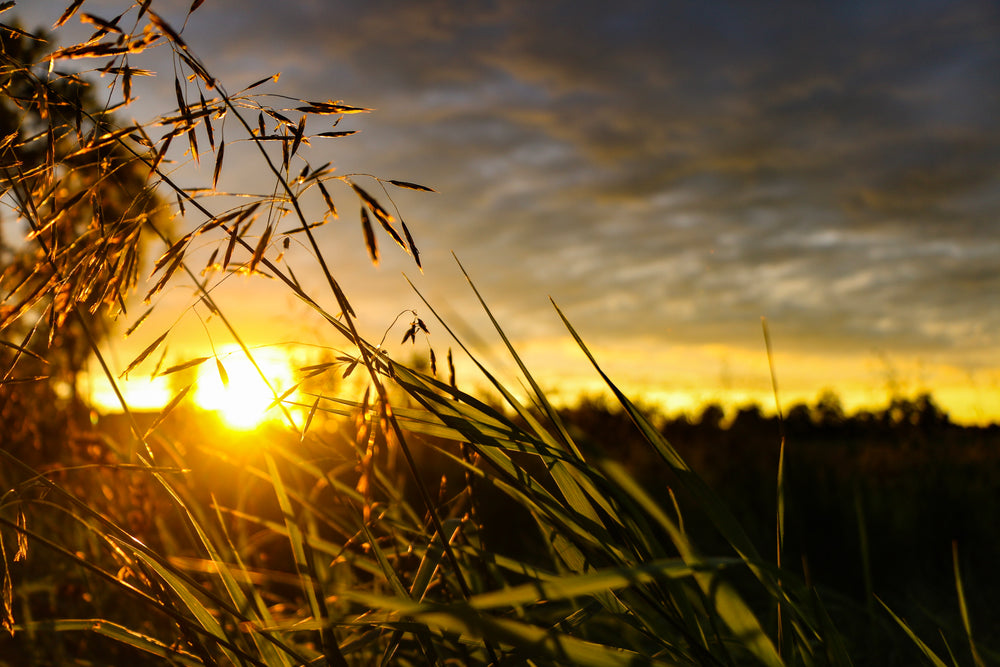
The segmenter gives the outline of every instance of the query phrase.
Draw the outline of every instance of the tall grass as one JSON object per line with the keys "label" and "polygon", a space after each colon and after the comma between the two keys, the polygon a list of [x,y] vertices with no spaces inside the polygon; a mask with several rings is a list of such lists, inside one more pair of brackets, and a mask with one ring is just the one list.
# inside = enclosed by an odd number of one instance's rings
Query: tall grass
{"label": "tall grass", "polygon": [[[340,343],[333,359],[305,367],[298,395],[274,393],[287,423],[255,434],[265,445],[244,452],[216,445],[219,431],[187,406],[187,384],[151,423],[134,414],[119,391],[128,432],[66,430],[55,459],[28,462],[5,446],[0,504],[5,638],[0,664],[85,662],[106,664],[239,665],[503,664],[552,665],[848,665],[865,663],[820,594],[752,542],[728,508],[606,374],[560,309],[554,311],[643,438],[672,474],[664,481],[678,501],[666,507],[613,460],[579,445],[472,283],[468,281],[529,389],[526,400],[494,376],[425,300],[435,333],[448,334],[501,401],[485,400],[426,370],[401,364],[358,333],[355,315],[366,299],[348,300],[317,239],[315,227],[338,214],[333,195],[350,197],[359,209],[365,252],[377,262],[383,234],[420,264],[416,242],[387,196],[387,188],[430,189],[415,183],[335,173],[310,161],[321,141],[340,137],[341,131],[308,133],[310,125],[366,110],[340,102],[297,100],[277,109],[256,93],[268,78],[231,95],[149,1],[132,7],[114,21],[83,16],[104,34],[89,42],[63,47],[25,70],[46,96],[65,61],[87,63],[97,57],[127,104],[140,75],[128,59],[157,45],[173,53],[177,106],[150,123],[87,131],[86,109],[60,120],[53,133],[76,137],[82,154],[114,146],[148,171],[147,191],[198,223],[176,233],[152,215],[132,221],[162,242],[147,301],[178,280],[189,280],[250,361],[255,357],[212,290],[227,271],[269,275],[320,317]],[[273,176],[274,192],[216,211],[210,199],[225,168],[225,147],[239,140],[255,147],[260,171]],[[53,184],[66,182],[65,166],[51,160],[10,179],[9,204],[37,233],[60,215],[50,201]],[[278,255],[289,238],[302,238],[324,279],[326,294],[309,294]],[[182,142],[190,159],[212,164],[212,182],[199,191],[179,187],[167,167]],[[110,384],[118,385],[80,300],[52,301],[48,313],[77,319]],[[84,275],[66,272],[62,248],[44,246],[38,256],[53,272],[42,293]],[[16,290],[4,295],[3,331],[32,320],[33,306]],[[161,352],[170,330],[149,333],[150,343],[124,370],[148,368]],[[366,374],[363,396],[343,395],[336,379],[351,372]],[[686,528],[701,521],[718,535],[711,550],[698,547]],[[28,337],[5,343],[16,352],[5,377],[34,353]],[[206,274],[192,256],[195,239],[216,244]],[[127,304],[126,283],[98,285],[110,305]],[[133,250],[90,244],[92,260],[114,265],[115,253]],[[177,362],[169,373],[219,361],[206,357]],[[969,657],[984,665],[965,614]],[[948,664],[914,635],[919,650],[932,664]],[[82,3],[75,1],[55,23],[69,21]],[[327,212],[321,221],[307,214],[319,204]],[[406,336],[429,327],[417,318]],[[114,272],[87,274],[111,282]]]}

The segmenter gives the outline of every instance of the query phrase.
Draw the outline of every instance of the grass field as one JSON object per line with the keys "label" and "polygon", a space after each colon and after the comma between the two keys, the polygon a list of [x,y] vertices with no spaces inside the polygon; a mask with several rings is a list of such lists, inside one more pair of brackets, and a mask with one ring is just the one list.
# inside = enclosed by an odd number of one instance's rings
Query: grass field
{"label": "grass field", "polygon": [[[848,489],[847,516],[841,483],[853,477],[835,467],[862,460],[800,441],[796,419],[697,432],[705,443],[661,423],[620,392],[564,317],[565,326],[605,383],[612,406],[573,414],[554,407],[480,298],[522,379],[528,396],[496,379],[425,301],[425,315],[402,327],[404,341],[431,329],[480,370],[489,401],[451,382],[451,350],[422,371],[399,363],[356,330],[365,294],[345,295],[315,237],[307,201],[335,216],[334,193],[358,210],[365,253],[377,261],[382,237],[420,263],[417,243],[384,195],[394,188],[426,190],[416,183],[340,174],[310,163],[308,121],[365,111],[341,102],[298,100],[276,110],[246,90],[231,96],[148,3],[95,40],[58,50],[52,79],[45,56],[12,41],[31,39],[7,30],[4,53],[7,101],[32,119],[2,141],[5,197],[30,234],[3,282],[0,504],[4,636],[0,637],[0,664],[329,665],[413,664],[620,665],[785,665],[988,664],[998,656],[973,638],[981,591],[964,592],[962,547],[910,581],[930,581],[935,605],[954,592],[953,604],[916,617],[905,596],[876,597],[885,574],[912,561],[878,531],[910,520],[916,533],[941,521],[898,500],[879,506],[878,485]],[[107,314],[128,303],[147,247],[157,255],[147,301],[182,279],[200,293],[200,303],[227,326],[226,305],[213,298],[212,282],[232,272],[269,275],[324,321],[337,352],[299,371],[297,389],[272,397],[284,420],[249,431],[233,431],[190,406],[193,384],[180,380],[174,399],[157,415],[133,414],[123,397],[121,418],[97,419],[72,390],[81,359],[100,354]],[[127,102],[135,76],[126,59],[160,40],[175,54],[177,105],[148,125],[123,125],[88,106],[75,76],[59,74],[64,62],[98,58]],[[274,176],[274,193],[214,211],[209,197],[225,164],[225,139],[255,146],[261,171]],[[217,354],[161,366],[167,332],[138,329],[144,315],[129,321],[151,342],[126,369],[183,377],[206,364],[228,385],[227,365]],[[211,182],[197,192],[177,186],[166,167],[170,143],[213,165]],[[308,294],[279,255],[292,234],[309,248],[325,283],[324,294]],[[891,427],[861,472],[892,477],[917,449]],[[967,505],[970,535],[994,512],[985,475]],[[984,447],[969,449],[954,468],[936,467],[940,473],[996,469]],[[816,549],[835,530],[853,547],[823,554]],[[208,264],[192,262],[195,240],[215,244]],[[338,392],[345,375],[364,377],[362,394]],[[907,499],[965,483],[954,478],[945,485],[919,484]],[[241,330],[228,332],[246,358],[254,358]],[[997,575],[974,560],[977,582]],[[942,546],[929,538],[912,546],[933,551]],[[946,433],[914,422],[912,433]],[[616,429],[603,428],[587,418],[613,419]],[[897,477],[903,486],[920,479],[907,472]]]}

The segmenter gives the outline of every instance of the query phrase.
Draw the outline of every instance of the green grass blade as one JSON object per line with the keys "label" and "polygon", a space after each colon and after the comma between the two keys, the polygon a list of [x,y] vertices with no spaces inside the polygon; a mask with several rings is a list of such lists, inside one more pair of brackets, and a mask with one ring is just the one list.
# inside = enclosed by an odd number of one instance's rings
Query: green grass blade
{"label": "green grass blade", "polygon": [[102,619],[57,619],[53,620],[27,622],[16,627],[14,631],[21,631],[38,633],[51,632],[85,632],[98,634],[148,654],[165,659],[171,664],[187,667],[202,667],[205,663],[196,656],[172,645],[168,645],[154,638],[110,621]]}
{"label": "green grass blade", "polygon": [[[469,351],[416,288],[417,293],[438,320],[459,344],[493,386],[526,423],[533,433],[552,449],[569,453],[572,459],[583,462],[583,458],[555,410],[550,404],[495,318],[463,267],[458,263],[482,306],[511,355],[534,391],[535,396],[549,420],[557,429],[560,438],[555,438],[544,428],[531,411],[525,408]],[[566,466],[558,459],[551,467],[550,473],[568,503],[600,524],[601,520],[592,503],[603,506],[603,496],[589,484],[589,480],[577,473],[577,468]],[[604,507],[606,513],[610,508]]]}
{"label": "green grass blade", "polygon": [[965,631],[970,650],[974,663],[978,667],[985,667],[985,664],[977,649],[973,636],[970,617],[967,605],[960,571],[958,555],[958,546],[956,541],[952,543],[954,577],[963,627]]}
{"label": "green grass blade", "polygon": [[685,536],[681,534],[675,524],[647,493],[625,471],[620,464],[606,460],[601,466],[612,481],[669,533],[685,562],[697,570],[694,576],[707,599],[714,607],[719,616],[739,642],[752,653],[764,664],[776,667],[784,664],[756,616],[731,585],[711,573],[700,570],[703,562]]}
{"label": "green grass blade", "polygon": [[[412,600],[421,601],[433,576],[445,555],[439,537],[434,535],[425,550],[413,579],[408,595]],[[450,519],[443,522],[449,540],[453,540],[461,525],[461,521],[454,519]]]}
{"label": "green grass blade", "polygon": [[[174,568],[151,552],[148,553],[126,538],[109,532],[101,533],[95,528],[84,523],[86,527],[99,537],[113,543],[127,553],[147,564],[158,573],[165,573],[170,580],[168,584],[177,591],[183,605],[191,611],[194,617],[188,615],[168,602],[121,580],[117,575],[103,569],[86,558],[39,534],[0,517],[0,524],[26,536],[31,541],[41,545],[110,583],[123,593],[137,598],[150,609],[163,613],[194,635],[211,637],[211,642],[234,655],[238,653],[246,660],[254,664],[263,664],[247,654],[241,652],[241,648],[221,632],[221,628],[211,615],[205,616],[197,612],[207,613],[207,609],[191,591],[198,588],[193,581],[173,574]],[[70,514],[69,518],[83,522],[79,517]],[[207,597],[211,597],[210,593],[198,590]],[[34,501],[39,505],[48,504],[41,501]]]}
{"label": "green grass blade", "polygon": [[874,617],[874,600],[875,600],[868,533],[863,499],[860,485],[856,485],[854,489],[854,506],[857,523],[859,546],[862,564],[862,572],[865,591],[865,603],[870,617]]}
{"label": "green grass blade", "polygon": [[[419,401],[447,426],[454,428],[460,434],[460,438],[474,446],[479,452],[506,473],[510,473],[517,483],[525,484],[542,497],[552,501],[551,507],[557,507],[573,514],[575,521],[586,525],[592,542],[606,546],[610,557],[624,563],[625,557],[616,547],[602,519],[594,509],[591,498],[614,520],[616,513],[604,494],[598,490],[589,476],[593,474],[578,462],[568,460],[556,450],[557,444],[526,409],[521,413],[531,431],[525,439],[507,440],[495,431],[483,432],[476,428],[477,422],[468,420],[468,408],[460,401],[444,396],[414,391],[411,395]],[[560,502],[549,495],[538,483],[510,461],[509,457],[499,452],[520,451],[539,455],[545,462],[564,499]],[[397,367],[397,375],[405,388],[412,389],[417,378],[407,369]],[[575,571],[582,571],[587,560],[574,556],[565,564]],[[465,396],[460,392],[455,392],[460,398]],[[510,396],[510,400],[516,405],[516,399]]]}
{"label": "green grass blade", "polygon": [[679,480],[694,497],[699,507],[708,514],[714,525],[733,547],[750,562],[762,562],[761,557],[742,527],[722,501],[690,468],[679,454],[611,380],[601,368],[585,343],[559,308],[553,303],[554,307],[573,338],[647,441],[673,469]]}
{"label": "green grass blade", "polygon": [[535,397],[548,418],[557,428],[560,438],[558,444],[572,452],[577,459],[582,460],[583,456],[573,441],[557,412],[553,407],[519,355],[491,311],[466,270],[456,258],[459,267],[478,300],[482,308],[489,318],[495,330],[500,337],[512,358],[531,387]]}
{"label": "green grass blade", "polygon": [[[198,503],[185,501],[178,490],[164,477],[158,473],[154,473],[161,486],[168,492],[178,508],[183,511],[189,527],[193,530],[213,565],[213,569],[222,581],[222,587],[232,604],[235,622],[242,624],[249,620],[251,628],[269,625],[270,621],[256,613],[262,607],[266,616],[266,606],[258,600],[259,604],[251,604],[228,563],[219,552],[206,529],[207,523]],[[303,658],[293,653],[281,637],[273,636],[262,636],[256,632],[251,632],[251,638],[261,655],[272,665],[285,664],[288,659],[287,653],[291,653],[300,663]],[[234,560],[239,558],[233,549]],[[279,647],[284,650],[280,653],[276,651]]]}
{"label": "green grass blade", "polygon": [[[839,667],[853,667],[853,662],[843,639],[843,635],[836,627],[825,606],[819,597],[818,593],[814,589],[810,591],[815,603],[814,607],[817,609],[818,623],[818,634],[826,649],[828,658],[830,664]],[[803,642],[809,641],[808,637],[803,637]]]}
{"label": "green grass blade", "polygon": [[935,667],[947,667],[947,664],[928,646],[920,639],[904,620],[897,616],[888,605],[875,595],[876,599],[910,638],[913,642]]}
{"label": "green grass blade", "polygon": [[368,546],[372,551],[380,568],[381,573],[389,584],[394,593],[398,596],[405,598],[409,598],[409,592],[403,584],[398,574],[392,566],[384,550],[380,545],[367,524],[362,523],[362,530],[366,538]]}
{"label": "green grass blade", "polygon": [[[271,483],[276,495],[280,510],[283,516],[288,533],[288,538],[303,592],[306,597],[312,617],[322,622],[326,616],[325,605],[317,594],[316,587],[318,583],[313,567],[307,555],[307,549],[301,529],[296,521],[290,498],[273,456],[270,452],[265,451],[264,456]],[[347,666],[346,662],[331,631],[325,627],[320,634],[323,650],[329,661],[336,665]]]}
{"label": "green grass blade", "polygon": [[[233,571],[219,554],[211,554],[214,566],[223,578],[224,584],[236,607],[241,610],[247,609],[248,615],[255,611],[250,628],[251,638],[267,664],[273,666],[282,665],[290,667],[292,663],[289,654],[281,651],[268,639],[284,641],[285,637],[278,636],[262,637],[258,628],[273,625],[274,621],[257,587],[248,586],[252,600],[246,597]],[[237,550],[225,530],[225,523],[213,496],[213,504],[219,525],[223,531],[229,547],[228,552],[234,559],[238,572],[243,574],[245,580],[249,580],[248,572]]]}
{"label": "green grass blade", "polygon": [[679,559],[667,559],[627,568],[611,568],[591,571],[585,574],[573,574],[542,581],[537,581],[475,596],[469,602],[470,607],[479,610],[535,604],[540,601],[552,601],[569,599],[650,583],[666,578],[690,578],[700,571],[709,572],[731,567],[744,565],[741,560],[734,558],[701,559],[696,569]]}
{"label": "green grass blade", "polygon": [[493,641],[513,649],[509,655],[510,661],[520,664],[527,660],[547,664],[562,664],[583,667],[635,667],[640,665],[659,666],[669,664],[631,650],[584,640],[550,628],[510,619],[481,614],[464,603],[446,606],[430,605],[405,606],[399,599],[376,596],[360,592],[346,592],[348,597],[370,608],[383,610],[382,614],[370,614],[365,618],[370,622],[393,626],[405,620],[419,622],[435,630],[459,635],[464,642]]}
{"label": "green grass blade", "polygon": [[[169,569],[165,567],[155,559],[139,551],[134,551],[134,555],[141,560],[162,579],[167,586],[174,592],[183,605],[192,615],[201,628],[209,635],[217,639],[219,648],[231,663],[236,664],[240,662],[233,650],[226,647],[233,643],[211,611],[186,584]],[[240,656],[244,659],[251,657],[244,653]]]}
{"label": "green grass blade", "polygon": [[[313,536],[310,540],[310,547],[314,553],[321,553],[333,559],[343,558],[349,562],[351,566],[368,575],[380,576],[383,572],[378,564],[352,551],[347,551],[343,545]],[[283,522],[274,521],[236,510],[220,507],[220,511],[260,526],[288,540],[289,536],[287,525]]]}

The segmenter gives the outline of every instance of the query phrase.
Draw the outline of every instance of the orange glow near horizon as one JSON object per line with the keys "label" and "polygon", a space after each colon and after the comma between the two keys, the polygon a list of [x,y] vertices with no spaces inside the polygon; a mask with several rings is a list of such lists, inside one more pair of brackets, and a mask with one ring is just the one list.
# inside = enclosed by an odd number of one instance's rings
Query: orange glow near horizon
{"label": "orange glow near horizon", "polygon": [[[774,355],[783,412],[800,402],[813,405],[823,392],[834,391],[848,416],[862,410],[883,410],[893,394],[909,399],[927,391],[956,424],[983,425],[1000,422],[1000,372],[984,370],[972,374],[950,365],[895,359],[890,369],[871,355],[835,357],[779,351]],[[651,341],[632,352],[598,346],[590,347],[604,370],[629,398],[671,417],[682,415],[697,417],[708,403],[716,403],[729,413],[754,402],[766,413],[774,413],[774,397],[765,352],[709,345],[668,346]],[[277,347],[255,348],[252,355],[273,387],[272,391],[237,346],[220,349],[219,358],[230,382],[224,387],[214,357],[200,365],[193,400],[199,408],[217,413],[232,429],[249,430],[268,420],[281,420],[280,409],[264,410],[295,382],[292,369],[284,350]],[[550,399],[560,405],[571,405],[583,397],[608,393],[605,385],[571,340],[555,339],[523,342],[518,351]],[[140,376],[119,384],[131,409],[160,410],[177,391],[169,386],[170,375],[151,380]],[[474,395],[490,393],[470,365],[458,357],[459,385]],[[90,395],[98,409],[121,411],[117,400],[104,381],[96,378]],[[297,401],[294,393],[285,400]]]}
{"label": "orange glow near horizon", "polygon": [[[782,412],[787,412],[794,404],[814,405],[821,394],[832,391],[839,399],[846,415],[886,409],[893,397],[911,399],[927,392],[954,423],[971,426],[1000,423],[1000,371],[994,369],[964,370],[951,364],[898,357],[888,359],[872,355],[828,355],[794,352],[780,348],[775,353],[775,366]],[[668,416],[697,416],[709,403],[719,404],[729,415],[750,404],[757,404],[766,415],[775,413],[775,399],[765,351],[716,345],[667,345],[651,339],[629,351],[597,345],[589,346],[602,368],[625,395]],[[572,340],[553,340],[524,343],[519,351],[529,369],[534,369],[544,388],[558,404],[573,404],[581,395],[592,396],[607,393],[607,388]],[[558,378],[558,384],[546,383],[546,378]]]}

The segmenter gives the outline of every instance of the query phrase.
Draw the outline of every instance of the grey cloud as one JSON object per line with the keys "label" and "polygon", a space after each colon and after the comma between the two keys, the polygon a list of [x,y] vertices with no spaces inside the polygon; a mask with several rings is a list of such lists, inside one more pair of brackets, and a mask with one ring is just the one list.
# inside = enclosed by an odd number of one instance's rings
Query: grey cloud
{"label": "grey cloud", "polygon": [[731,342],[762,314],[779,319],[802,345],[869,347],[887,341],[911,348],[957,345],[963,340],[996,346],[1000,320],[992,301],[1000,290],[996,265],[1000,197],[1000,5],[980,0],[869,3],[733,2],[521,2],[286,2],[256,2],[204,4],[184,35],[211,53],[207,59],[249,81],[281,68],[280,93],[342,98],[379,109],[372,117],[350,120],[365,133],[338,147],[338,160],[357,168],[432,185],[442,194],[412,201],[404,209],[430,261],[447,262],[454,248],[504,315],[527,331],[549,317],[545,293],[600,325],[603,335],[619,337],[666,330],[687,341]]}

